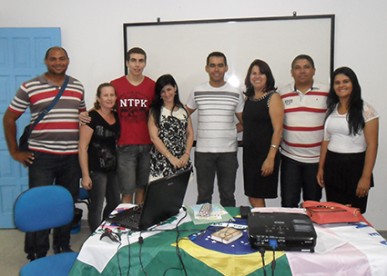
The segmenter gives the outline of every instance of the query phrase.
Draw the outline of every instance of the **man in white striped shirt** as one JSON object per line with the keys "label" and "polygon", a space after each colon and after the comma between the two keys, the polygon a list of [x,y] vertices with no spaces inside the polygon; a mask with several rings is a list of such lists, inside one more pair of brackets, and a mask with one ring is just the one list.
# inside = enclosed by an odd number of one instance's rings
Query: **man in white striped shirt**
{"label": "man in white striped shirt", "polygon": [[207,203],[211,203],[214,185],[215,174],[216,175],[219,188],[221,206],[235,206],[235,186],[236,174],[238,166],[237,153],[238,146],[237,141],[237,127],[234,119],[235,114],[241,124],[244,102],[242,92],[237,88],[232,86],[223,79],[228,69],[227,60],[224,54],[220,52],[211,52],[207,58],[207,63],[205,69],[209,76],[209,81],[197,86],[190,95],[186,107],[191,114],[198,108],[197,142],[195,152],[195,165],[197,177],[198,193],[197,204]]}
{"label": "man in white striped shirt", "polygon": [[301,191],[303,196],[303,200],[313,200],[320,201],[322,193],[321,188],[318,184],[316,178],[320,153],[320,149],[323,136],[324,121],[326,110],[326,101],[329,89],[327,85],[320,84],[314,81],[315,68],[313,59],[307,55],[299,55],[293,61],[291,67],[291,72],[295,82],[281,88],[278,91],[283,101],[285,110],[283,134],[283,139],[281,145],[281,203],[283,207],[299,207]]}

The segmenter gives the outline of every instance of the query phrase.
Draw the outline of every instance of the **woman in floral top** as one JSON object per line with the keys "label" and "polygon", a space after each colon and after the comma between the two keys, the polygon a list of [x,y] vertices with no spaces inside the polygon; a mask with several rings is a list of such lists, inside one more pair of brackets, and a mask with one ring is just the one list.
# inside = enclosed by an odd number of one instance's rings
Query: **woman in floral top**
{"label": "woman in floral top", "polygon": [[153,144],[151,151],[151,165],[150,180],[172,175],[191,166],[190,153],[192,147],[194,136],[191,120],[188,113],[179,99],[178,87],[174,78],[171,75],[167,74],[157,78],[155,90],[155,98],[152,104],[148,124],[149,133]]}

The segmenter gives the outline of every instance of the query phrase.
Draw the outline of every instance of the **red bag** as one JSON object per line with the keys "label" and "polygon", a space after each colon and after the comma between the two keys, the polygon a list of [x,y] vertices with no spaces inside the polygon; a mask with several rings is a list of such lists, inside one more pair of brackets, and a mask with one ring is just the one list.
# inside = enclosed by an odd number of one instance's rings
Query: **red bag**
{"label": "red bag", "polygon": [[302,203],[302,207],[306,209],[307,214],[314,223],[321,224],[341,223],[354,222],[359,222],[363,221],[370,225],[366,219],[362,215],[358,208],[351,207],[341,204],[333,202],[306,201]]}

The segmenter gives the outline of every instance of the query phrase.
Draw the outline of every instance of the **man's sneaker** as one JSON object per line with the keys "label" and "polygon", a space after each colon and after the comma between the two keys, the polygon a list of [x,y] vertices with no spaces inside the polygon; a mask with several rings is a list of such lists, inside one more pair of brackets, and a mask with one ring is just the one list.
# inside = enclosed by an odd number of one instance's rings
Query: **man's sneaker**
{"label": "man's sneaker", "polygon": [[35,260],[36,259],[36,255],[34,253],[30,253],[27,255],[27,259],[31,261]]}
{"label": "man's sneaker", "polygon": [[63,246],[62,249],[63,254],[65,252],[75,252],[69,247],[71,246]]}
{"label": "man's sneaker", "polygon": [[69,247],[71,246],[65,246],[59,247],[61,246],[56,246],[53,248],[54,254],[56,254],[68,252],[75,252]]}
{"label": "man's sneaker", "polygon": [[53,248],[54,254],[58,254],[62,252],[62,250],[60,246],[54,246]]}

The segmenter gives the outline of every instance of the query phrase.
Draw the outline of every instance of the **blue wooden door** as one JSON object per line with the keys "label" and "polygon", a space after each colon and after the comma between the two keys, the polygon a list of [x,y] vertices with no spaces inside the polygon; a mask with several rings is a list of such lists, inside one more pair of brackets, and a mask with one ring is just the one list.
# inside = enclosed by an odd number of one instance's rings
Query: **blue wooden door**
{"label": "blue wooden door", "polygon": [[[44,62],[44,56],[47,49],[52,46],[61,45],[61,37],[60,28],[0,28],[0,116],[2,121],[4,113],[21,83],[47,71]],[[22,191],[28,188],[27,168],[12,159],[9,154],[4,136],[3,127],[1,127],[0,134],[0,228],[14,228],[13,217],[13,205],[16,198]],[[17,125],[18,136],[22,133],[25,125],[29,122],[30,116],[28,111],[19,118]]]}

